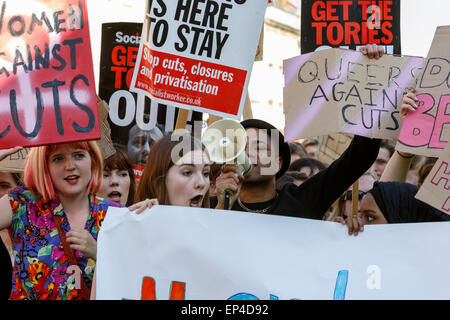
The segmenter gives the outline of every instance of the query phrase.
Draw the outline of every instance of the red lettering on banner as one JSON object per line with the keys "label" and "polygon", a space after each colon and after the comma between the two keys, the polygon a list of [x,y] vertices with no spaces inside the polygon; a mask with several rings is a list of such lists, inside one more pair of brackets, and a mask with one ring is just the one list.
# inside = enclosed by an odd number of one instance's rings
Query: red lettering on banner
{"label": "red lettering on banner", "polygon": [[325,7],[325,3],[322,1],[314,1],[313,5],[312,6],[312,12],[311,12],[313,20],[318,21],[325,21],[326,19]]}
{"label": "red lettering on banner", "polygon": [[117,46],[113,48],[111,56],[112,63],[117,66],[126,66],[126,57],[125,59],[123,55],[126,53],[126,48],[123,46]]}
{"label": "red lettering on banner", "polygon": [[[156,300],[156,284],[154,279],[149,277],[144,277],[143,280],[141,290],[141,300]],[[174,281],[172,281],[171,286],[169,300],[185,300],[185,283]]]}
{"label": "red lettering on banner", "polygon": [[391,45],[394,39],[392,30],[393,26],[392,21],[393,21],[392,10],[393,1],[382,0],[378,1],[372,0],[359,0],[358,4],[362,9],[362,18],[360,22],[350,21],[350,9],[353,4],[353,0],[340,1],[336,0],[328,1],[313,1],[311,8],[311,14],[312,18],[311,27],[315,29],[316,37],[316,45],[320,46],[327,42],[332,46],[351,45],[351,44],[360,45],[369,43],[387,45]]}
{"label": "red lettering on banner", "polygon": [[330,21],[339,21],[339,17],[338,15],[334,15],[336,14],[336,10],[335,6],[339,4],[339,1],[333,0],[329,0],[326,2],[326,6],[327,20]]}
{"label": "red lettering on banner", "polygon": [[113,65],[110,70],[115,73],[115,89],[122,89],[122,84],[124,74],[127,87],[130,87],[131,82],[137,57],[138,47],[127,47],[120,45],[114,47],[111,54],[111,60]]}
{"label": "red lettering on banner", "polygon": [[[331,45],[339,45],[342,41],[344,37],[344,33],[343,28],[340,22],[334,22],[330,23],[327,29],[327,36],[328,40]],[[335,33],[336,37],[334,39],[333,36]]]}
{"label": "red lettering on banner", "polygon": [[111,71],[115,73],[115,83],[114,85],[115,89],[119,89],[121,88],[122,80],[122,73],[127,71],[127,69],[126,67],[122,67],[112,66],[111,69]]}
{"label": "red lettering on banner", "polygon": [[382,24],[381,27],[382,34],[384,34],[384,37],[381,38],[381,43],[384,44],[391,44],[394,38],[393,31],[392,33],[391,29],[393,26],[391,22],[386,22]]}
{"label": "red lettering on banner", "polygon": [[361,25],[356,22],[349,22],[345,24],[345,43],[351,43],[351,38],[352,38],[354,43],[356,44],[360,44],[359,33],[361,30]]}
{"label": "red lettering on banner", "polygon": [[327,23],[325,22],[313,22],[312,25],[313,28],[316,28],[316,44],[318,45],[322,45],[323,43],[323,30],[327,25]]}
{"label": "red lettering on banner", "polygon": [[[369,17],[368,18],[368,13],[370,6],[377,6],[379,9],[381,14],[380,17],[381,20],[388,20],[392,21],[393,20],[392,13],[392,9],[390,8],[393,4],[392,0],[377,0],[379,1],[371,0],[359,0],[358,5],[362,6],[362,19],[366,21]],[[373,7],[372,10],[371,14],[373,14]]]}

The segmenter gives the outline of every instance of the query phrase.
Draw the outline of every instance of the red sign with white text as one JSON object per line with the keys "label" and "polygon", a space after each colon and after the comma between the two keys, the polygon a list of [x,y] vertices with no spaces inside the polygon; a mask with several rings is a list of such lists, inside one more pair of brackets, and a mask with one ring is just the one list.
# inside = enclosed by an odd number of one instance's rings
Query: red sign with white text
{"label": "red sign with white text", "polygon": [[0,149],[19,145],[29,146],[85,140],[93,140],[101,138],[98,116],[87,11],[85,0],[60,0],[56,1],[23,0],[19,1],[3,1],[0,18],[0,61]]}
{"label": "red sign with white text", "polygon": [[150,92],[152,96],[177,103],[186,104],[230,114],[237,115],[245,81],[247,75],[247,71],[208,62],[196,60],[171,54],[151,50],[148,46],[144,44],[142,58],[136,80],[135,87]]}

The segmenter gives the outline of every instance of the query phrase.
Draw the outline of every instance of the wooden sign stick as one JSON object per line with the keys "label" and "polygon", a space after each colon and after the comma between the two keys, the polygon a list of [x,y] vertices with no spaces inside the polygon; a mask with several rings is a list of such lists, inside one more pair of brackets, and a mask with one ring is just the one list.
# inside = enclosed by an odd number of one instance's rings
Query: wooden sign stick
{"label": "wooden sign stick", "polygon": [[357,179],[353,185],[352,192],[352,218],[358,218],[358,211],[359,194],[358,196],[359,188],[359,182]]}
{"label": "wooden sign stick", "polygon": [[177,117],[176,127],[175,130],[179,130],[180,129],[185,130],[186,128],[188,118],[189,110],[185,109],[179,109]]}

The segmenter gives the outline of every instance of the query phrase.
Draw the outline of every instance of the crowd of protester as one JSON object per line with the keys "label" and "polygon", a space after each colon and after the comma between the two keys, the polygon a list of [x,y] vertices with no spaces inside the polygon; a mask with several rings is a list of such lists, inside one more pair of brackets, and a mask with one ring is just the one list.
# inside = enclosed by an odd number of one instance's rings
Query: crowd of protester
{"label": "crowd of protester", "polygon": [[[116,153],[104,160],[96,142],[81,142],[35,147],[31,149],[23,174],[0,172],[0,227],[2,239],[0,244],[1,262],[0,284],[2,299],[88,299],[95,296],[96,239],[109,206],[126,207],[139,213],[157,204],[221,209],[323,220],[347,224],[349,234],[357,234],[368,224],[444,221],[446,216],[413,197],[437,160],[395,151],[391,142],[356,136],[342,155],[330,164],[320,161],[320,139],[311,139],[300,142],[285,142],[282,133],[271,124],[257,119],[249,119],[241,122],[249,136],[245,152],[250,158],[256,160],[250,173],[244,177],[237,171],[236,166],[212,163],[202,142],[187,134],[167,134],[155,139],[146,158],[144,170],[139,182],[134,179],[133,164],[125,146],[115,145]],[[81,272],[82,288],[76,288],[73,276],[65,277],[70,264],[78,265]],[[412,107],[410,100],[416,98],[413,91],[404,98],[401,113],[403,117]],[[355,196],[352,186],[358,180],[358,216],[352,212],[352,201]],[[0,150],[0,160],[20,149]],[[372,58],[378,58],[382,53],[376,48],[366,53]],[[228,204],[224,199],[226,191],[232,191]],[[175,147],[181,151],[173,157]],[[272,150],[273,146],[278,146],[278,150]]]}

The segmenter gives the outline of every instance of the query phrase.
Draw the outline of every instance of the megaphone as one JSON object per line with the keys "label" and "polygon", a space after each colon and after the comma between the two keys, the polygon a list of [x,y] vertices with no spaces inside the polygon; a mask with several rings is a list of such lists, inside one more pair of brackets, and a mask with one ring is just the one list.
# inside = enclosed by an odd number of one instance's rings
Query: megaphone
{"label": "megaphone", "polygon": [[247,142],[247,135],[244,127],[237,121],[229,119],[224,119],[215,122],[206,129],[202,137],[202,142],[208,151],[210,158],[213,162],[236,165],[239,173],[244,176],[250,173],[252,166],[250,160],[245,153],[245,149]]}
{"label": "megaphone", "polygon": [[[247,142],[247,135],[244,127],[237,121],[229,119],[224,119],[215,122],[205,130],[202,136],[202,142],[208,151],[210,158],[213,162],[235,165],[239,174],[245,176],[249,174],[252,168],[250,160],[245,153],[245,149]],[[228,200],[232,193],[230,190],[226,190],[225,195],[226,196],[225,200]],[[227,210],[227,204],[225,208]]]}

